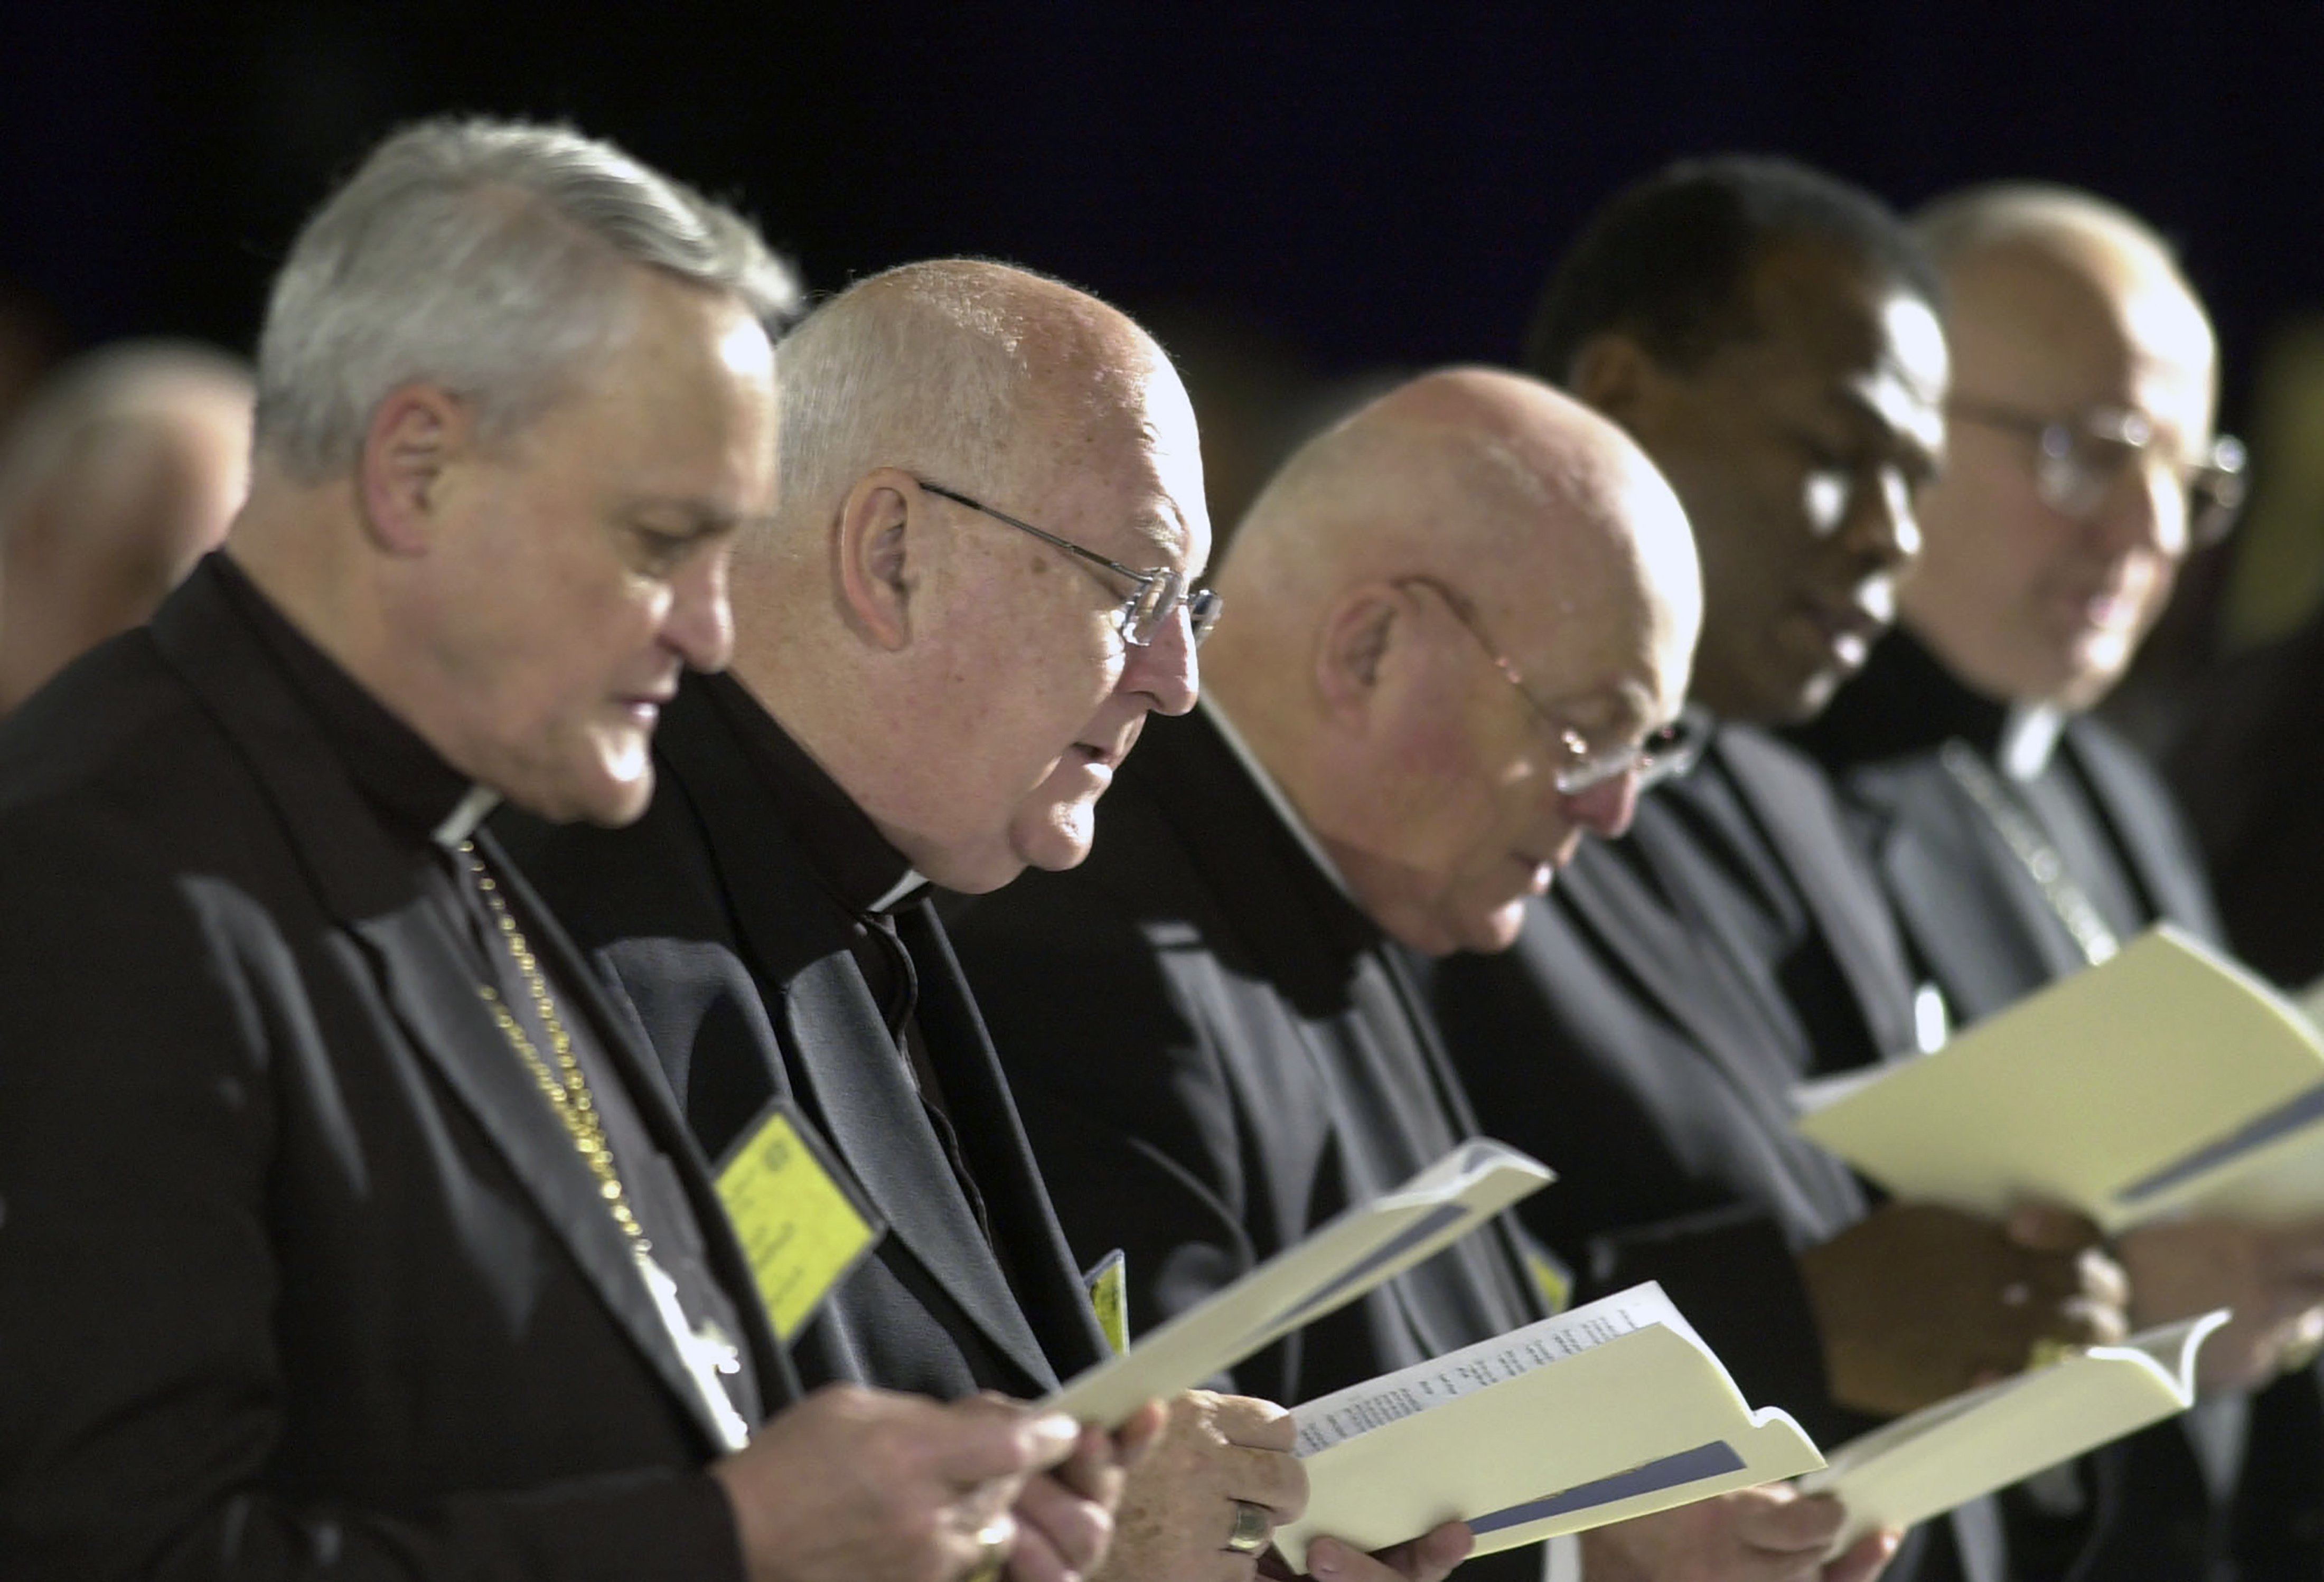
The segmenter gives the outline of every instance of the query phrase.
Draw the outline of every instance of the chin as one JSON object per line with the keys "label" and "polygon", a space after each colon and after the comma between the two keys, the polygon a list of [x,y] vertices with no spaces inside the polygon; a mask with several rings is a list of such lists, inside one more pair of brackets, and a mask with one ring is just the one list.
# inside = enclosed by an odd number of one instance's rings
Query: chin
{"label": "chin", "polygon": [[1039,816],[1020,830],[1011,830],[1011,850],[1020,867],[1032,867],[1052,871],[1074,869],[1087,859],[1093,842],[1094,809],[1089,803],[1072,803],[1042,810]]}
{"label": "chin", "polygon": [[1478,918],[1464,920],[1460,943],[1462,950],[1480,954],[1495,954],[1507,951],[1516,943],[1522,927],[1523,908],[1522,900],[1513,900]]}
{"label": "chin", "polygon": [[596,772],[551,791],[537,802],[511,792],[507,800],[541,817],[562,823],[584,822],[604,828],[618,828],[636,822],[650,807],[656,784],[650,757],[631,764],[596,766]]}
{"label": "chin", "polygon": [[1425,956],[1443,956],[1461,952],[1497,955],[1515,944],[1522,925],[1523,903],[1520,897],[1482,912],[1435,911],[1403,927],[1383,919],[1380,926],[1401,943]]}

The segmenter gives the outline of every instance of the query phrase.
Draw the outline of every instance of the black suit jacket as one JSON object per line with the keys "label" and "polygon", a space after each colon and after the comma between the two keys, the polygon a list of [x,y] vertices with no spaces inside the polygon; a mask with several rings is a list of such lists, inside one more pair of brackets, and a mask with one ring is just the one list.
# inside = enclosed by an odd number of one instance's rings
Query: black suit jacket
{"label": "black suit jacket", "polygon": [[[1809,1075],[1861,1065],[1912,1045],[1914,985],[1895,925],[1819,769],[1794,751],[1749,727],[1720,725],[1693,777],[1650,794],[1623,842],[1587,843],[1545,897],[1529,905],[1517,945],[1501,956],[1452,956],[1434,966],[1432,993],[1452,1058],[1492,1131],[1561,1169],[1560,1184],[1519,1206],[1526,1225],[1578,1270],[1582,1299],[1656,1279],[1723,1358],[1750,1400],[1784,1406],[1829,1447],[1873,1425],[1830,1400],[1818,1333],[1793,1255],[1862,1218],[1868,1197],[1846,1167],[1793,1131],[1792,1086]],[[1890,1575],[1999,1577],[2003,1562],[1990,1504],[1981,1501],[1955,1516],[1944,1543],[1916,1536]],[[1831,1004],[1803,1008],[1796,997],[1810,988]],[[1788,954],[1769,949],[1778,936],[1799,942]]]}
{"label": "black suit jacket", "polygon": [[[716,1442],[630,1254],[566,1133],[483,1007],[452,924],[425,883],[426,842],[395,838],[351,778],[251,619],[248,587],[214,559],[139,630],[83,659],[0,731],[0,1574],[14,1578],[364,1577],[739,1577],[739,1556],[723,1496],[701,1469]],[[510,888],[542,960],[595,1032],[697,1211],[712,1269],[753,1315],[747,1274],[680,1126],[529,891]],[[748,1334],[761,1379],[782,1394],[782,1361],[759,1332]]]}
{"label": "black suit jacket", "polygon": [[2165,768],[2202,846],[2230,938],[2242,959],[2282,984],[2301,989],[2324,972],[2324,733],[2315,727],[2324,716],[2324,612],[2291,635],[2236,657],[2207,676]]}
{"label": "black suit jacket", "polygon": [[722,1157],[775,1098],[790,1099],[827,1142],[890,1228],[873,1253],[835,1290],[791,1349],[805,1383],[847,1379],[952,1399],[983,1388],[1035,1397],[1102,1357],[1104,1347],[981,1020],[929,902],[915,901],[897,913],[898,931],[918,970],[918,1023],[964,1159],[994,1233],[988,1245],[848,943],[849,915],[827,890],[699,677],[688,677],[657,732],[658,795],[646,817],[622,832],[528,825],[508,831],[512,851],[632,1010],[706,1151]]}
{"label": "black suit jacket", "polygon": [[[1102,828],[1090,860],[1071,872],[1028,874],[957,915],[953,935],[1001,1050],[1074,1249],[1084,1260],[1125,1249],[1133,1329],[1143,1329],[1204,1299],[1351,1204],[1394,1186],[1478,1130],[1414,987],[1383,939],[1310,860],[1205,714],[1153,720],[1102,804]],[[1503,1220],[1257,1355],[1233,1371],[1235,1389],[1294,1404],[1542,1317],[1516,1228]],[[1478,1563],[1486,1575],[1539,1576],[1539,1549],[1530,1546]]]}
{"label": "black suit jacket", "polygon": [[[2082,952],[2021,861],[1938,758],[1939,744],[1955,734],[1992,759],[2006,711],[1962,687],[1907,633],[1884,641],[1870,667],[1801,738],[1831,770],[1849,802],[1914,951],[1943,991],[1958,1023],[1975,1022],[2087,963]],[[2312,1582],[2324,1573],[2324,1401],[2313,1369],[2280,1380],[2252,1398],[2239,1484],[2227,1502],[2213,1501],[2180,1424],[2161,1424],[2095,1457],[2097,1508],[2078,1546],[2058,1564],[2079,1582],[2213,1576]],[[2049,773],[2065,777],[2098,821],[2116,878],[2144,924],[2166,919],[2215,943],[2222,932],[2193,843],[2157,773],[2108,727],[2085,716],[2066,722]]]}
{"label": "black suit jacket", "polygon": [[1737,912],[1776,913],[1753,863],[1780,860],[1814,900],[1819,929],[1881,1021],[1837,1065],[1860,1063],[1890,1041],[1910,1039],[1911,985],[1894,929],[1814,767],[1758,732],[1721,726],[1696,779],[1723,777],[1748,810],[1754,827],[1738,832],[1694,783],[1668,786],[1646,798],[1624,842],[1588,842],[1545,897],[1529,905],[1517,946],[1503,956],[1456,956],[1434,965],[1433,993],[1453,1060],[1496,1132],[1562,1170],[1561,1186],[1520,1206],[1527,1225],[1581,1272],[1584,1296],[1659,1278],[1755,1398],[1784,1405],[1824,1438],[1864,1426],[1829,1403],[1819,1345],[1790,1255],[1837,1234],[1866,1211],[1866,1194],[1844,1166],[1794,1133],[1789,1090],[1821,1063],[1771,962],[1743,947]]}

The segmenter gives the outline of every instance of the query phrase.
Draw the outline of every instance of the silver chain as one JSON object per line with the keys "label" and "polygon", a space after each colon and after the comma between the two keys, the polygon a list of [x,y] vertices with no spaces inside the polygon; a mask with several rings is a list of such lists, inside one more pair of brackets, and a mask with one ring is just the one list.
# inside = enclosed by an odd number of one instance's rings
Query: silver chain
{"label": "silver chain", "polygon": [[1944,768],[1984,813],[2043,896],[2089,964],[2099,964],[2117,953],[2121,943],[2081,887],[2071,878],[2061,855],[1975,750],[1957,738],[1945,740],[1938,754]]}

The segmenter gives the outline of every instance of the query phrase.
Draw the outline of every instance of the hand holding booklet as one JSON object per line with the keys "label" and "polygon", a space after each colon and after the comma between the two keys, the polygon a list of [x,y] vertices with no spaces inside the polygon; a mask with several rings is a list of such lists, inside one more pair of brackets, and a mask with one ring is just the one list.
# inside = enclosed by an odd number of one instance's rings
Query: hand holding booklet
{"label": "hand holding booklet", "polygon": [[2131,1337],[2117,1346],[2093,1347],[2070,1352],[2059,1361],[1938,1403],[1847,1443],[1831,1454],[1828,1467],[1802,1480],[1802,1491],[1833,1495],[1842,1502],[1849,1518],[1830,1552],[1835,1554],[1875,1529],[1907,1527],[2186,1409],[2193,1399],[2196,1355],[2204,1338],[2229,1317],[2222,1310]]}
{"label": "hand holding booklet", "polygon": [[1897,1195],[1997,1216],[2024,1200],[2057,1202],[2080,1210],[2109,1234],[2178,1210],[2273,1221],[2324,1216],[2324,1040],[2306,1014],[2245,970],[2165,925],[2143,934],[2106,962],[2067,978],[1964,1032],[1933,1053],[1802,1091],[1799,1129]]}
{"label": "hand holding booklet", "polygon": [[1521,1153],[1488,1140],[1471,1140],[1380,1199],[1348,1210],[1205,1301],[1137,1340],[1125,1354],[1084,1372],[1040,1406],[1111,1429],[1147,1401],[1176,1393],[1217,1375],[1279,1338],[1338,1309],[1485,1223],[1490,1217],[1555,1179],[1553,1172]]}
{"label": "hand holding booklet", "polygon": [[1656,1284],[1649,1283],[1296,1408],[1299,1451],[1310,1476],[1311,1501],[1302,1521],[1277,1531],[1277,1543],[1295,1567],[1305,1568],[1307,1544],[1325,1533],[1370,1550],[1413,1539],[1449,1518],[1468,1521],[1480,1555],[1794,1476],[1823,1465],[1814,1444],[1784,1412],[1749,1407],[1721,1365]]}

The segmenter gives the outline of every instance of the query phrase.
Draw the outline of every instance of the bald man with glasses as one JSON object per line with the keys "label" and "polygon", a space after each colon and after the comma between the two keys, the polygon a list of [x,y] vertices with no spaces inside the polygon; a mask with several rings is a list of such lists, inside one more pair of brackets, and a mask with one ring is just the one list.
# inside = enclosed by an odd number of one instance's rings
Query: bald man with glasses
{"label": "bald man with glasses", "polygon": [[[847,1381],[952,1400],[982,1392],[1034,1400],[1107,1356],[1110,1346],[1029,1151],[1012,1099],[928,891],[982,892],[1086,855],[1095,806],[1152,714],[1181,715],[1196,701],[1195,648],[1217,622],[1222,601],[1199,583],[1211,544],[1192,408],[1161,349],[1122,314],[1062,283],[996,263],[935,260],[871,277],[825,303],[777,348],[779,508],[736,547],[731,575],[737,630],[727,674],[688,676],[662,713],[653,806],[622,832],[512,829],[508,842],[641,1026],[708,1157],[803,1384]],[[1299,1514],[1307,1497],[1286,1412],[1262,1400],[1191,1391],[1111,1439],[1093,1430],[1059,1472],[1029,1480],[1014,1511],[1016,1582],[1057,1582],[1084,1574],[1141,1582],[1250,1582],[1275,1526]],[[1092,1502],[1120,1489],[1111,1553],[1093,1573]],[[1351,1582],[1394,1582],[1381,1560],[1348,1554]]]}
{"label": "bald man with glasses", "polygon": [[[1305,1235],[1342,1208],[1388,1191],[1471,1135],[1498,1134],[1508,1118],[1496,1093],[1465,1090],[1451,1070],[1406,956],[1506,948],[1527,899],[1550,887],[1587,836],[1619,834],[1643,786],[1684,761],[1692,739],[1678,722],[1701,607],[1694,551],[1670,488],[1616,428],[1532,379],[1474,369],[1436,373],[1396,390],[1301,449],[1268,486],[1238,530],[1219,584],[1235,614],[1206,650],[1206,702],[1185,719],[1157,722],[1107,801],[1106,825],[1086,865],[1028,879],[963,908],[953,930],[1078,1255],[1125,1251],[1133,1329],[1156,1326]],[[1512,1329],[1545,1312],[1558,1271],[1507,1219],[1237,1366],[1236,1387],[1296,1403]],[[1553,1551],[1592,1579],[1814,1577],[1841,1516],[1836,1504],[1762,1489],[1600,1530]],[[1470,1562],[1479,1578],[1540,1578],[1545,1557],[1534,1546]],[[1833,1577],[1862,1578],[1887,1552],[1876,1538],[1834,1564]],[[1459,1555],[1458,1529],[1426,1535],[1406,1558],[1414,1565]]]}

